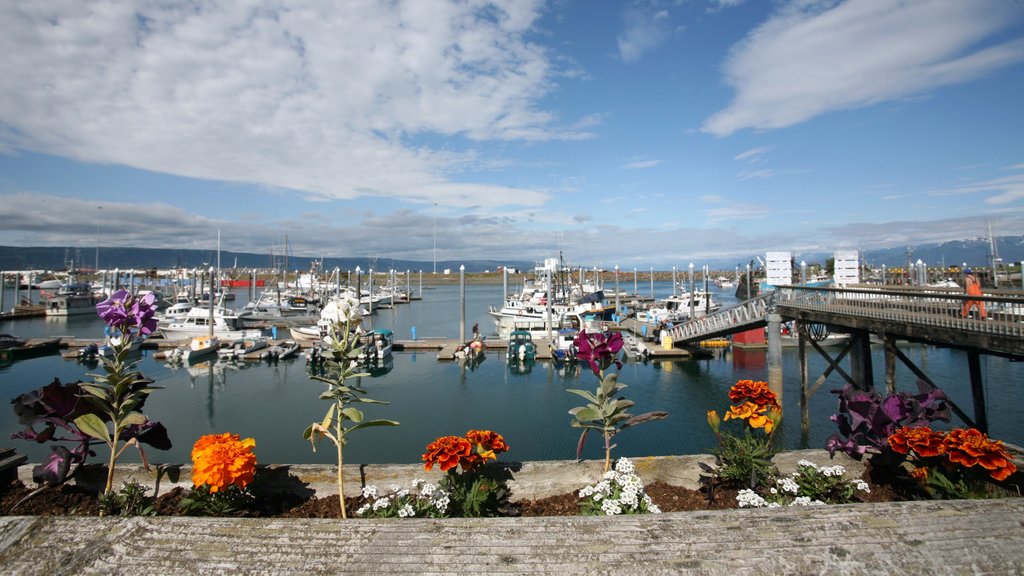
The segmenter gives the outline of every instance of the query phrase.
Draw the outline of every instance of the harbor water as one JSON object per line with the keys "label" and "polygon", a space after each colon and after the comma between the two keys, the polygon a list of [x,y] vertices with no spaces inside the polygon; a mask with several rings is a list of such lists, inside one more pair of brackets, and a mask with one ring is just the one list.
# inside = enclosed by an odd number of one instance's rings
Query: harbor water
{"label": "harbor water", "polygon": [[[366,417],[399,420],[400,427],[367,429],[353,433],[345,450],[346,463],[418,463],[426,445],[438,436],[461,435],[471,429],[492,429],[504,435],[511,449],[503,461],[574,459],[579,430],[571,427],[568,411],[583,401],[566,388],[594,389],[599,380],[590,370],[538,361],[525,373],[512,373],[500,351],[491,351],[477,367],[442,361],[432,351],[396,352],[384,372],[359,379],[369,398],[390,402],[388,406],[365,405]],[[175,368],[153,358],[153,351],[142,350],[139,369],[163,388],[148,399],[144,414],[166,425],[174,446],[168,451],[147,451],[151,462],[189,463],[192,443],[202,434],[231,432],[256,439],[256,453],[260,463],[333,463],[333,447],[323,442],[316,453],[302,435],[304,428],[322,419],[329,403],[318,398],[325,386],[311,378],[303,357],[272,364],[265,362],[219,364],[210,362]],[[623,394],[637,404],[631,411],[668,410],[670,417],[627,430],[615,439],[615,456],[636,456],[702,453],[711,450],[715,442],[706,422],[706,411],[728,409],[727,389],[739,379],[767,380],[766,352],[760,350],[723,349],[708,358],[641,362],[625,361],[618,380],[628,385]],[[368,327],[393,329],[397,338],[460,337],[460,290],[458,284],[426,287],[422,299],[377,311],[366,320]],[[783,350],[784,376],[783,403],[786,417],[778,433],[783,449],[820,448],[836,428],[829,419],[838,404],[830,391],[843,385],[840,377],[833,375],[810,401],[811,427],[806,435],[800,430],[798,357],[795,348]],[[1024,446],[1024,403],[1013,401],[1024,379],[1024,364],[983,355],[982,366],[991,437]],[[53,355],[0,366],[0,391],[7,400],[59,379],[62,383],[88,379],[101,368]],[[907,344],[901,349],[968,414],[973,413],[965,353],[953,349]],[[0,321],[0,332],[25,337],[61,335],[100,338],[104,324],[92,315],[67,318],[44,318]],[[468,285],[465,289],[465,333],[468,338],[475,322],[486,336],[494,330],[486,307],[502,303],[502,285]],[[49,446],[8,439],[0,444],[13,447],[37,463],[49,453]],[[0,435],[4,438],[21,429],[11,408],[0,410]],[[916,391],[915,376],[901,364],[897,369],[898,389]],[[604,455],[600,438],[590,436],[582,456],[596,459]],[[808,354],[812,383],[828,364],[814,352]],[[671,282],[654,283],[655,297],[671,295]],[[730,291],[714,291],[715,298],[725,305],[735,302]],[[874,347],[874,366],[884,366],[881,347]],[[649,297],[649,286],[640,283],[639,294]],[[244,304],[245,290],[239,291],[236,306]],[[137,452],[125,452],[126,460],[138,460]],[[105,461],[102,445],[94,462]],[[10,305],[14,300],[10,289],[4,299]]]}

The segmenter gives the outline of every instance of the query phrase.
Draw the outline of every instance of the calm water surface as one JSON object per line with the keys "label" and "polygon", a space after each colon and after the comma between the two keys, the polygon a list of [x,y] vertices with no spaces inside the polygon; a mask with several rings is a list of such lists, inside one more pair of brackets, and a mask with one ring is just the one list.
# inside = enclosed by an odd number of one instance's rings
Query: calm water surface
{"label": "calm water surface", "polygon": [[[400,427],[367,429],[354,433],[345,451],[349,463],[417,463],[425,445],[436,437],[484,427],[503,433],[512,448],[505,460],[574,459],[578,430],[570,427],[569,409],[583,402],[566,388],[595,389],[598,379],[589,372],[538,361],[527,374],[511,374],[501,353],[491,353],[473,370],[453,362],[439,362],[434,351],[395,353],[388,373],[361,379],[369,397],[390,402],[387,406],[366,406],[367,417],[400,420]],[[174,446],[169,452],[152,451],[150,457],[155,462],[188,462],[192,443],[203,434],[229,431],[256,438],[258,460],[269,463],[331,463],[335,457],[331,446],[323,443],[315,454],[301,433],[310,423],[321,420],[328,404],[318,398],[324,385],[310,379],[304,360],[230,365],[201,364],[174,370],[143,350],[140,370],[166,388],[151,395],[144,412],[167,426]],[[708,409],[724,410],[728,405],[727,390],[738,378],[768,379],[764,351],[726,350],[709,359],[623,364],[619,380],[629,385],[624,394],[637,403],[633,411],[666,410],[671,416],[623,432],[617,439],[617,455],[643,456],[706,452],[715,443],[704,418]],[[460,299],[458,285],[425,289],[423,300],[378,311],[368,320],[373,328],[392,328],[399,339],[409,339],[414,326],[418,337],[460,337]],[[784,407],[789,418],[780,428],[784,448],[821,447],[835,429],[829,418],[837,404],[830,390],[843,384],[832,376],[811,401],[811,429],[805,437],[800,431],[798,362],[795,350],[784,349]],[[1024,407],[1014,399],[1024,381],[1024,364],[983,355],[982,364],[992,437],[1024,445],[1024,434],[1018,424],[1024,420]],[[83,379],[98,369],[52,355],[0,367],[0,391],[8,399],[46,384],[56,377],[65,382]],[[965,354],[936,347],[908,346],[903,350],[968,413],[972,412]],[[27,337],[51,335],[100,336],[103,324],[91,316],[67,319],[37,319],[0,322],[0,331]],[[466,333],[477,322],[485,334],[494,329],[486,306],[501,304],[502,286],[466,286]],[[39,462],[49,448],[18,440],[4,442]],[[11,409],[0,410],[0,434],[3,438],[20,429]],[[899,389],[915,390],[913,375],[901,365],[897,373]],[[584,457],[602,457],[599,438],[589,438]],[[825,360],[810,354],[812,380],[826,368]],[[655,296],[671,295],[671,283],[655,283]],[[730,292],[715,294],[724,304],[733,301]],[[874,366],[884,366],[880,349],[875,349]],[[640,294],[649,294],[649,285],[639,284]],[[244,290],[235,305],[244,304]],[[5,305],[14,301],[10,290]]]}

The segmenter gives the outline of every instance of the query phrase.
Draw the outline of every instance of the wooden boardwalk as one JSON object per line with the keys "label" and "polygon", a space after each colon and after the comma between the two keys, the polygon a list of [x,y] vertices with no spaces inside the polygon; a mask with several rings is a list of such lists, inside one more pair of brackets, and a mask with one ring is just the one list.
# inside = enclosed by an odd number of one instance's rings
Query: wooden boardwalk
{"label": "wooden boardwalk", "polygon": [[1024,568],[1024,498],[1004,500],[915,502],[699,512],[617,517],[564,517],[432,520],[422,519],[311,519],[25,517],[0,517],[0,566],[5,574],[41,575],[266,574],[696,574],[708,575],[833,574],[876,576],[880,574],[1022,574]]}

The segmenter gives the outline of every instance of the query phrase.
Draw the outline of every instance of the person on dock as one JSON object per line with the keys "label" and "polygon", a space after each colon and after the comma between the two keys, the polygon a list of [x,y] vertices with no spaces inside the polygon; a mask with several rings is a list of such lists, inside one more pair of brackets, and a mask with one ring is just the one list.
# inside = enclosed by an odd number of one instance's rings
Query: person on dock
{"label": "person on dock", "polygon": [[472,328],[473,340],[479,340],[480,338],[478,323],[474,323],[473,327]]}
{"label": "person on dock", "polygon": [[[967,296],[981,296],[982,292],[980,282],[971,268],[965,269],[965,288]],[[977,308],[980,319],[986,319],[987,316],[984,304],[981,300],[966,300],[963,305],[962,312],[962,317],[967,318],[972,308]]]}

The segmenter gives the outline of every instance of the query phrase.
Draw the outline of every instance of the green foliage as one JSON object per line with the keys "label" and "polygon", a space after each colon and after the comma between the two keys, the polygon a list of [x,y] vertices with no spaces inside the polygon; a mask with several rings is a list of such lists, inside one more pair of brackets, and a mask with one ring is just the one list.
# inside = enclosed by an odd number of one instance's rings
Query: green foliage
{"label": "green foliage", "polygon": [[[341,516],[347,518],[344,496],[343,463],[343,449],[347,441],[348,434],[362,428],[400,425],[396,420],[365,420],[363,412],[351,404],[384,404],[388,403],[364,397],[366,391],[356,386],[348,384],[346,380],[368,375],[358,371],[358,364],[355,357],[359,343],[358,334],[350,328],[353,321],[361,318],[358,308],[358,301],[351,299],[339,306],[339,319],[331,324],[328,341],[330,345],[325,365],[330,376],[315,375],[310,378],[326,383],[327,389],[319,397],[331,403],[323,419],[310,425],[304,432],[303,437],[311,442],[314,453],[318,439],[327,438],[335,445],[337,456],[337,479]],[[346,427],[345,421],[353,423]]]}
{"label": "green foliage", "polygon": [[778,451],[773,445],[772,435],[753,434],[747,428],[742,435],[719,433],[717,447],[711,451],[716,458],[716,465],[713,469],[702,464],[705,471],[711,472],[717,480],[725,486],[754,488],[769,481],[778,474],[777,468],[772,460]]}
{"label": "green foliage", "polygon": [[584,406],[576,407],[568,411],[574,418],[570,425],[583,429],[577,448],[577,459],[580,459],[586,435],[589,430],[595,430],[603,435],[605,442],[605,472],[610,469],[610,453],[614,446],[611,442],[612,438],[623,430],[644,422],[666,418],[669,413],[662,411],[654,411],[634,416],[626,411],[636,403],[622,396],[616,397],[616,394],[628,386],[618,382],[616,372],[604,376],[594,393],[576,389],[568,389],[567,392],[579,395],[589,402]]}
{"label": "green foliage", "polygon": [[251,508],[255,498],[248,488],[242,489],[235,485],[229,485],[224,489],[212,493],[206,484],[194,488],[178,502],[178,507],[188,516],[237,516],[243,511]]}
{"label": "green foliage", "polygon": [[151,516],[156,514],[153,505],[153,498],[145,495],[149,489],[134,480],[124,482],[120,490],[100,495],[99,504],[102,516]]}
{"label": "green foliage", "polygon": [[660,513],[660,509],[645,492],[643,485],[631,461],[625,458],[619,458],[614,469],[605,473],[603,479],[595,485],[586,487],[580,490],[580,515],[606,515]]}
{"label": "green foliage", "polygon": [[480,467],[470,471],[449,470],[440,482],[440,486],[448,495],[450,499],[449,515],[457,517],[490,517],[510,515],[512,510],[509,501],[511,493],[507,483],[507,478],[497,474],[507,475],[507,471],[494,467]]}

